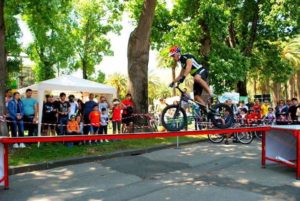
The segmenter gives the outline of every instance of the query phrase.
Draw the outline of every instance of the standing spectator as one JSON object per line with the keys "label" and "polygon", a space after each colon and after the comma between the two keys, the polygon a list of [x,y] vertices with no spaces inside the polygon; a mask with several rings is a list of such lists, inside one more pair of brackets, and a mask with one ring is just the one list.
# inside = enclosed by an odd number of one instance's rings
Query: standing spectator
{"label": "standing spectator", "polygon": [[293,104],[292,100],[288,100],[290,99],[286,100],[286,104],[287,108],[288,108],[293,105]]}
{"label": "standing spectator", "polygon": [[240,101],[239,103],[238,110],[239,114],[243,109],[246,109],[248,112],[248,108],[249,109],[247,105],[246,106],[244,101]]}
{"label": "standing spectator", "polygon": [[5,92],[5,105],[6,109],[5,113],[7,124],[8,131],[9,133],[12,129],[12,122],[11,124],[12,119],[9,117],[8,108],[8,104],[11,99],[12,101],[12,93],[11,89],[7,89]]}
{"label": "standing spectator", "polygon": [[234,115],[237,115],[238,114],[238,110],[236,106],[232,101],[231,99],[228,99],[227,104],[231,109]]}
{"label": "standing spectator", "polygon": [[75,96],[71,94],[71,96],[70,94],[68,98],[70,105],[69,119],[72,115],[75,115],[76,116],[78,112],[78,105],[76,101],[75,100]]}
{"label": "standing spectator", "polygon": [[59,128],[58,126],[59,131],[58,135],[65,135],[66,133],[66,128],[68,121],[68,115],[70,111],[70,104],[67,100],[66,102],[66,94],[62,92],[61,94],[60,92],[60,101],[57,102],[56,105],[57,112],[58,116],[58,120]]}
{"label": "standing spectator", "polygon": [[109,110],[111,106],[110,105],[107,101],[106,97],[105,96],[101,96],[99,100],[99,105],[98,103],[99,107],[99,111],[102,112],[102,109],[105,108],[107,116],[109,111]]}
{"label": "standing spectator", "polygon": [[37,101],[33,98],[32,97],[32,91],[31,89],[27,89],[26,92],[26,97],[22,99],[23,106],[24,110],[24,114],[23,121],[25,122],[24,129],[24,130],[28,130],[28,136],[35,136],[36,134],[37,128],[36,124],[38,116],[38,106]]}
{"label": "standing spectator", "polygon": [[57,114],[54,102],[53,97],[52,95],[46,95],[46,101],[43,106],[43,118],[42,122],[44,123],[43,129],[46,134],[46,135],[55,136],[55,130],[57,122]]}
{"label": "standing spectator", "polygon": [[264,100],[264,104],[261,105],[261,113],[262,117],[266,116],[269,112],[268,113],[270,106],[270,104],[268,100]]}
{"label": "standing spectator", "polygon": [[78,111],[77,115],[83,115],[84,104],[81,99],[78,99],[77,102],[78,107]]}
{"label": "standing spectator", "polygon": [[112,120],[113,134],[117,134],[116,133],[117,130],[119,135],[121,132],[122,113],[122,109],[120,104],[120,100],[119,99],[115,99],[113,100],[112,115]]}
{"label": "standing spectator", "polygon": [[[109,120],[107,112],[105,108],[102,108],[101,113],[101,123],[99,131],[99,134],[103,134],[101,135],[107,134],[107,130],[108,120]],[[110,142],[107,139],[103,141],[108,142]]]}
{"label": "standing spectator", "polygon": [[289,120],[292,121],[293,124],[297,124],[298,119],[296,114],[298,106],[298,102],[297,98],[293,98],[292,100],[292,104],[289,108],[288,111],[289,116]]}
{"label": "standing spectator", "polygon": [[98,104],[94,101],[94,94],[90,93],[92,94],[89,94],[89,101],[88,101],[84,104],[83,115],[83,120],[84,124],[83,133],[84,134],[88,135],[90,131],[90,124],[89,126],[90,122],[89,115],[93,110],[94,106]]}
{"label": "standing spectator", "polygon": [[[20,98],[20,96],[19,92],[15,92],[13,95],[13,99],[9,101],[8,106],[8,112],[10,117],[12,121],[12,137],[24,137],[24,124],[23,120],[24,114],[23,104]],[[20,145],[16,143],[12,146],[15,148],[24,148],[26,147],[24,143],[20,143]],[[18,134],[17,136],[17,132],[18,130]]]}
{"label": "standing spectator", "polygon": [[253,108],[254,112],[257,113],[261,113],[262,109],[261,110],[260,100],[259,99],[255,99],[255,103],[252,108]]}
{"label": "standing spectator", "polygon": [[124,129],[127,125],[128,129],[128,132],[133,132],[133,117],[134,103],[132,99],[132,97],[130,93],[128,93],[125,98],[122,102],[123,109],[122,120],[122,131],[124,131]]}
{"label": "standing spectator", "polygon": [[283,100],[281,100],[280,99],[279,104],[276,108],[275,115],[276,115],[277,123],[280,124],[286,124],[288,113],[288,109],[287,104],[286,106]]}
{"label": "standing spectator", "polygon": [[250,98],[248,99],[248,103],[245,105],[249,108],[246,110],[250,110],[254,105],[254,104]]}
{"label": "standing spectator", "polygon": [[92,134],[97,134],[99,130],[100,126],[101,114],[99,111],[99,109],[98,105],[94,105],[92,113],[91,111],[89,115],[90,125],[90,129]]}

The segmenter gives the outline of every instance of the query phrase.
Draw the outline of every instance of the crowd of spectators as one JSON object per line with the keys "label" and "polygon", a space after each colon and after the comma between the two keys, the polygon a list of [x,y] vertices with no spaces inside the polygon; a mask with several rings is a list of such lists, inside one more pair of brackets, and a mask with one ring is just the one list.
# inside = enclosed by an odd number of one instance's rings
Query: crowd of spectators
{"label": "crowd of spectators", "polygon": [[[131,94],[127,94],[124,100],[120,101],[117,97],[110,103],[105,96],[95,97],[94,93],[89,94],[89,100],[84,103],[81,99],[77,99],[72,94],[68,96],[63,91],[57,99],[51,95],[46,95],[43,105],[42,117],[42,134],[47,136],[62,135],[76,135],[101,134],[103,135],[108,133],[108,126],[112,124],[112,134],[122,133],[123,128],[132,126],[134,106],[135,107]],[[12,94],[11,90],[7,90],[5,99],[7,111],[6,118],[11,137],[24,137],[24,131],[28,131],[28,136],[37,136],[38,118],[39,113],[38,108],[38,103],[32,96],[32,90],[27,88],[25,97],[21,98],[20,92],[15,92]],[[14,148],[23,148],[27,146],[23,143],[13,145]],[[89,144],[103,142],[105,141],[88,142]]]}

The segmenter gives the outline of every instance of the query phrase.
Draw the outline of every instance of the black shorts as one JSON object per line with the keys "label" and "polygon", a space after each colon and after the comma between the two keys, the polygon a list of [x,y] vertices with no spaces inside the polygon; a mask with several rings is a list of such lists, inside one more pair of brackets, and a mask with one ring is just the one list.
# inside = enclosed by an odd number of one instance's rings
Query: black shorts
{"label": "black shorts", "polygon": [[[194,82],[193,88],[194,96],[199,95],[197,96],[201,96],[202,92],[203,92],[203,88],[198,82]],[[199,71],[194,75],[192,76],[200,75],[200,76],[203,80],[207,82],[208,74],[208,70],[204,68],[203,68],[199,69]]]}

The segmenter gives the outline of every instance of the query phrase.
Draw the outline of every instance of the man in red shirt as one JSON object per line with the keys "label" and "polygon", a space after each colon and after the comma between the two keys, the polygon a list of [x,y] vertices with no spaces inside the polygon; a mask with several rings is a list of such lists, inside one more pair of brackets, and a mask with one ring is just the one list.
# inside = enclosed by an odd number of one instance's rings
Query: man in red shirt
{"label": "man in red shirt", "polygon": [[128,93],[125,98],[122,102],[123,113],[122,116],[122,131],[124,131],[124,128],[128,127],[128,132],[133,132],[133,112],[135,105],[132,99],[132,97],[130,93]]}

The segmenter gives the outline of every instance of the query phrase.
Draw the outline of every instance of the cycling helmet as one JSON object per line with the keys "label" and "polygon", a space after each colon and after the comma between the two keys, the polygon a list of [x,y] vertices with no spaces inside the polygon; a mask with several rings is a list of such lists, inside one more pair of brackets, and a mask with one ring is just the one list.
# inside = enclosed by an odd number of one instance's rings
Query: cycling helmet
{"label": "cycling helmet", "polygon": [[177,46],[172,46],[174,47],[171,47],[169,51],[169,55],[170,57],[174,55],[176,53],[180,53],[181,52],[181,48]]}

